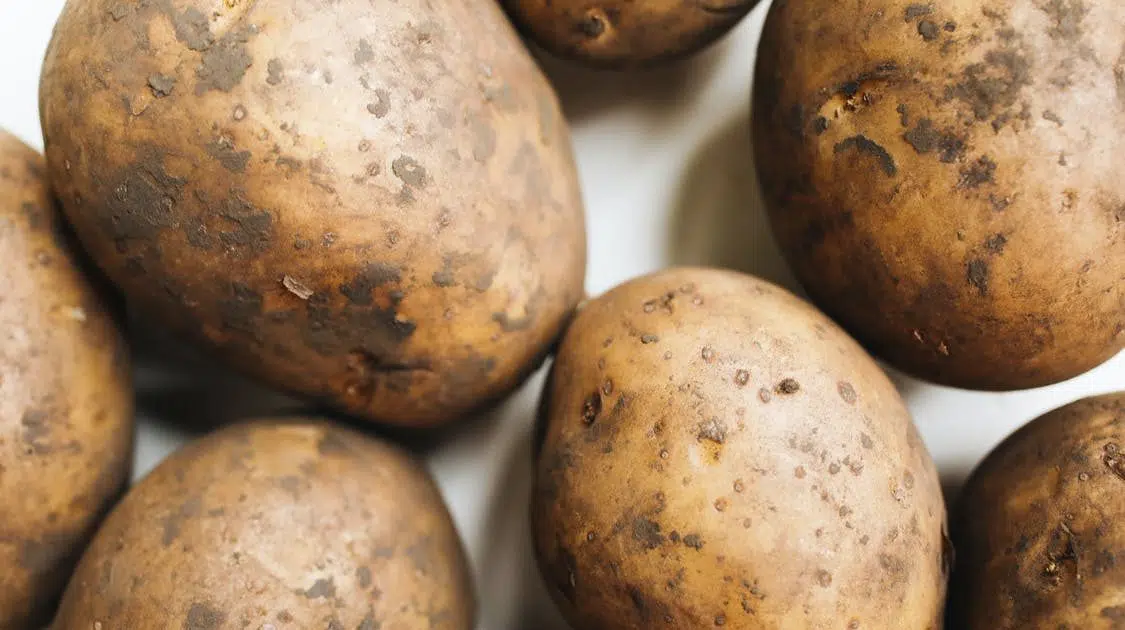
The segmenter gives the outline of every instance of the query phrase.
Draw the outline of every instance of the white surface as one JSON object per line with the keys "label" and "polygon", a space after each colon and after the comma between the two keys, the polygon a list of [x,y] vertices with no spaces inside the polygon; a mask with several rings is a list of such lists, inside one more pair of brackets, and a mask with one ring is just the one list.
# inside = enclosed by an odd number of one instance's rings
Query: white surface
{"label": "white surface", "polygon": [[[713,264],[738,268],[795,288],[771,240],[759,203],[748,146],[749,94],[755,47],[766,7],[761,5],[730,37],[700,57],[665,70],[637,75],[597,74],[546,60],[571,120],[587,204],[590,246],[588,290],[595,295],[631,277],[672,264]],[[481,630],[551,630],[562,627],[544,594],[530,558],[525,504],[530,484],[530,426],[542,372],[492,416],[473,423],[458,439],[428,451],[429,460],[450,504],[474,563],[481,602]],[[975,393],[936,387],[893,374],[942,472],[947,488],[955,489],[974,464],[1011,430],[1045,411],[1088,395],[1125,387],[1125,354],[1099,369],[1067,383],[1038,390],[1004,394]],[[276,408],[287,401],[187,357],[181,350],[145,336],[138,352],[141,419],[137,474],[142,475],[193,431],[188,422],[175,422],[174,417],[195,417],[204,422]],[[0,124],[37,147],[42,146],[37,117],[37,81],[40,61],[62,0],[0,1]]]}

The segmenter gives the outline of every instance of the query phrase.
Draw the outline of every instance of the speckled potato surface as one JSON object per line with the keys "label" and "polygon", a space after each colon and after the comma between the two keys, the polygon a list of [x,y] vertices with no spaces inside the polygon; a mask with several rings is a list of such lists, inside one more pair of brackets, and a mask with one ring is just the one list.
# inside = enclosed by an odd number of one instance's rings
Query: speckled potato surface
{"label": "speckled potato surface", "polygon": [[450,422],[511,391],[542,359],[583,292],[586,253],[583,212],[567,127],[552,90],[493,0],[471,0],[434,5],[424,0],[394,2],[287,0],[276,2],[213,0],[69,0],[56,28],[41,82],[41,110],[52,179],[81,238],[94,257],[148,317],[203,342],[225,360],[279,387],[316,398],[357,416],[414,427]]}
{"label": "speckled potato surface", "polygon": [[535,545],[543,574],[573,627],[589,630],[732,628],[749,630],[822,628],[938,630],[941,626],[948,557],[944,506],[936,470],[895,388],[870,357],[827,318],[783,289],[749,276],[711,269],[679,268],[629,281],[585,305],[568,331],[557,355],[543,405],[545,436],[539,456],[532,514]]}
{"label": "speckled potato surface", "polygon": [[1125,624],[1125,499],[1125,392],[1082,399],[1045,414],[1009,437],[984,460],[968,481],[959,502],[953,532],[958,554],[952,583],[951,627],[966,630],[1052,629],[1117,630]]}
{"label": "speckled potato surface", "polygon": [[654,65],[690,55],[708,46],[728,32],[757,4],[757,0],[583,0],[503,0],[504,6],[518,26],[537,43],[555,54],[593,66],[622,68]]}
{"label": "speckled potato surface", "polygon": [[420,462],[389,444],[315,419],[285,418],[242,422],[186,445],[135,486],[105,521],[70,582],[52,630],[85,630],[100,622],[102,628],[182,628],[186,630],[219,630],[253,628],[471,630],[475,613],[474,596],[462,545],[439,492]]}
{"label": "speckled potato surface", "polygon": [[61,219],[47,188],[43,158],[12,135],[0,130],[0,315],[0,630],[37,630],[47,620],[84,545],[127,481],[132,459],[133,431],[133,402],[128,352],[117,328],[117,319],[108,297],[86,273],[63,231]]}
{"label": "speckled potato surface", "polygon": [[971,389],[1013,390],[1055,383],[1089,370],[1125,348],[1125,190],[1119,171],[1125,146],[1125,4],[1109,0],[1007,0],[932,2],[897,0],[777,0],[767,18],[758,59],[753,119],[757,160],[774,229],[794,269],[814,301],[875,354],[924,379]]}

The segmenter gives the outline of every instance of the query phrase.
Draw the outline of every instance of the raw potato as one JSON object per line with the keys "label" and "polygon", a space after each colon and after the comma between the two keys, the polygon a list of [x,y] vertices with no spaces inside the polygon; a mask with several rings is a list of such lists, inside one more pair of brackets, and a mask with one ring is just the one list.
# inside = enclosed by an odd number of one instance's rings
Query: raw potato
{"label": "raw potato", "polygon": [[12,135],[0,130],[0,361],[0,630],[32,630],[46,622],[86,541],[126,484],[131,466],[133,438],[133,403],[128,351],[118,331],[109,298],[83,270],[48,191],[43,158]]}
{"label": "raw potato", "polygon": [[96,260],[148,316],[204,342],[223,359],[275,385],[316,398],[357,416],[414,427],[450,422],[508,393],[540,363],[582,294],[586,255],[583,212],[566,122],[561,118],[556,97],[494,0],[468,0],[431,6],[426,0],[338,0],[327,10],[323,1],[235,2],[224,0],[70,0],[58,23],[42,76],[41,107],[51,175],[77,231]]}
{"label": "raw potato", "polygon": [[777,0],[768,16],[759,56],[753,118],[757,160],[775,233],[812,299],[877,355],[920,377],[948,385],[985,390],[1021,389],[1062,381],[1095,367],[1125,347],[1125,191],[1119,172],[1125,144],[1125,4],[1112,0],[998,0],[918,3],[905,0]]}
{"label": "raw potato", "polygon": [[629,282],[584,306],[564,338],[555,362],[545,404],[546,437],[539,458],[532,512],[534,537],[541,567],[571,625],[585,630],[818,628],[940,630],[948,564],[944,504],[936,470],[894,386],[865,352],[823,315],[777,286],[734,272],[687,268],[662,272]]}
{"label": "raw potato", "polygon": [[757,0],[601,0],[592,3],[588,0],[503,0],[504,5],[514,21],[540,45],[558,55],[590,65],[618,68],[655,65],[690,55],[708,46],[728,32],[757,4]]}
{"label": "raw potato", "polygon": [[393,446],[317,420],[290,418],[245,422],[223,429],[184,447],[133,488],[102,526],[68,587],[53,630],[153,628],[212,630],[255,628],[470,630],[475,616],[474,596],[463,549],[443,500],[421,463]]}
{"label": "raw potato", "polygon": [[1009,437],[984,460],[967,483],[958,505],[954,534],[958,553],[952,586],[951,627],[961,630],[1057,629],[1116,630],[1125,624],[1125,565],[1120,558],[1125,545],[1125,503],[1121,502],[1125,484],[1125,392],[1084,399],[1047,413]]}

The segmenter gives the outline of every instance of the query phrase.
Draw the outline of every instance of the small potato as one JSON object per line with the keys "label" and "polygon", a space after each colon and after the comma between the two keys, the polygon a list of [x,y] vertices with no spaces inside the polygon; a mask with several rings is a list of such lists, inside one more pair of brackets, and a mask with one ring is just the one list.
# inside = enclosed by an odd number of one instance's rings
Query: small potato
{"label": "small potato", "polygon": [[877,356],[916,376],[942,384],[980,390],[1015,390],[1053,384],[1092,369],[1125,348],[1125,187],[1120,172],[1125,139],[1125,3],[1115,0],[994,0],[943,2],[908,0],[776,0],[766,20],[757,64],[753,118],[755,151],[768,210],[779,242],[812,300]]}
{"label": "small potato", "polygon": [[69,584],[53,630],[181,628],[188,630],[287,628],[342,630],[471,630],[476,605],[463,549],[443,500],[420,462],[390,445],[317,420],[288,418],[247,422],[225,428],[183,447],[131,490],[100,529]]}
{"label": "small potato", "polygon": [[757,4],[757,0],[598,0],[503,0],[504,6],[518,26],[537,43],[555,54],[593,66],[622,68],[654,65],[691,55],[711,44],[729,31]]}
{"label": "small potato", "polygon": [[735,272],[683,267],[630,281],[585,305],[564,337],[544,399],[545,440],[540,451],[532,510],[534,538],[541,569],[573,627],[588,630],[827,628],[875,630],[940,630],[949,558],[944,504],[936,470],[896,390],[874,361],[830,320],[781,288]]}
{"label": "small potato", "polygon": [[542,363],[583,294],[586,254],[584,215],[569,133],[556,96],[495,0],[282,0],[271,2],[216,0],[68,0],[53,34],[41,81],[41,112],[51,179],[83,244],[140,312],[208,349],[227,363],[267,383],[372,421],[418,429],[452,423],[506,396]]}
{"label": "small potato", "polygon": [[1014,630],[1037,629],[1116,630],[1125,627],[1125,442],[1125,392],[1084,399],[1045,414],[1003,441],[974,471],[959,501],[953,531],[957,554],[951,592],[951,627],[960,630]]}
{"label": "small potato", "polygon": [[128,479],[132,458],[133,432],[133,401],[128,350],[117,328],[118,318],[110,297],[85,270],[48,191],[43,158],[13,136],[0,130],[0,401],[0,630],[33,630],[45,624],[85,543]]}

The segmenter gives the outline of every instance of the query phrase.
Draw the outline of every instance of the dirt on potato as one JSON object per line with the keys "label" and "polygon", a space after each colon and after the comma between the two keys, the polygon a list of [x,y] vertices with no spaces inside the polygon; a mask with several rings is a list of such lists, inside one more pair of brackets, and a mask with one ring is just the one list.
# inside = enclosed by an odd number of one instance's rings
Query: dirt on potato
{"label": "dirt on potato", "polygon": [[973,2],[778,0],[767,18],[758,59],[754,100],[754,147],[774,230],[792,266],[814,301],[877,355],[923,379],[972,389],[1009,390],[1053,384],[1092,369],[1125,347],[1125,196],[1116,159],[1125,149],[1119,129],[1125,124],[1125,4],[1098,0],[994,0]]}
{"label": "dirt on potato", "polygon": [[587,303],[564,337],[543,399],[541,440],[532,508],[534,540],[540,567],[561,609],[574,627],[592,630],[729,628],[751,630],[766,628],[940,629],[951,551],[945,532],[945,509],[936,469],[893,385],[870,357],[826,317],[781,288],[749,276],[711,269],[679,268],[632,280]]}
{"label": "dirt on potato", "polygon": [[418,427],[452,422],[512,391],[541,361],[583,293],[586,254],[583,212],[569,136],[554,93],[494,1],[470,0],[436,10],[425,1],[373,2],[291,0],[279,4],[214,0],[156,0],[141,3],[71,0],[60,18],[44,65],[41,108],[51,178],[83,243],[139,310],[266,382],[376,421]]}

